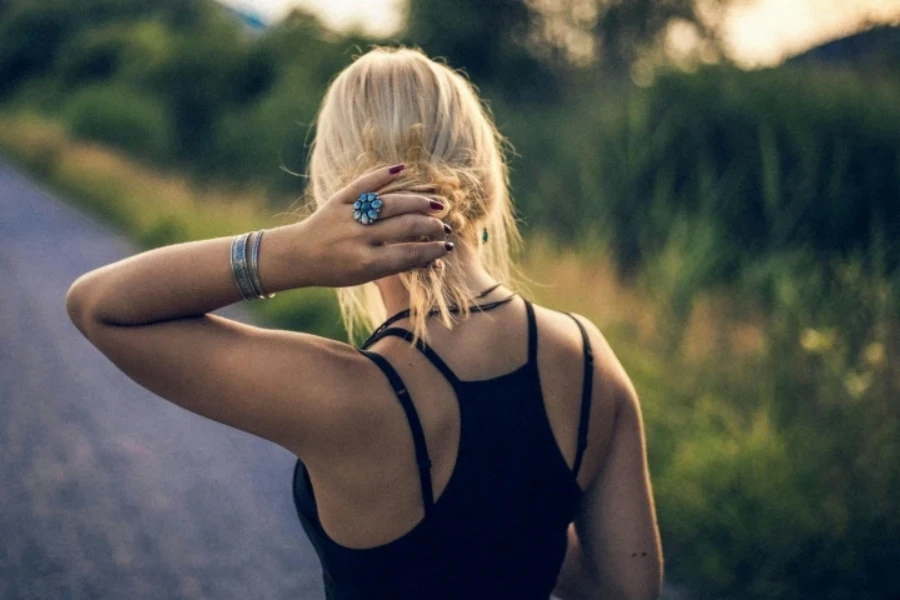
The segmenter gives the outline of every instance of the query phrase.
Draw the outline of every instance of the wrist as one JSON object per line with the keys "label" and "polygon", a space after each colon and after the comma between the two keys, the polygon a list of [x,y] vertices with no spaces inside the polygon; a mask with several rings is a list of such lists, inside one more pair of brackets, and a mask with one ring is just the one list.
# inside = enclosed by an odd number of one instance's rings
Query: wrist
{"label": "wrist", "polygon": [[310,254],[305,248],[306,234],[303,221],[266,229],[261,241],[258,270],[262,286],[267,294],[315,285]]}

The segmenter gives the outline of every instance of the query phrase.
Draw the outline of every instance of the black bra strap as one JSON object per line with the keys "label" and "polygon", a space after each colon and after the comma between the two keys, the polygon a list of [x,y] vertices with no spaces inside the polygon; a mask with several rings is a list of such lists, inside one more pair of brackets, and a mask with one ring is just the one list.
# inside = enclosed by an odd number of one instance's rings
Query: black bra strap
{"label": "black bra strap", "polygon": [[584,375],[582,393],[582,398],[576,454],[573,470],[574,475],[577,476],[588,441],[588,422],[590,414],[593,376],[593,354],[588,335],[582,323],[571,313],[566,313],[575,321],[579,328],[583,339],[584,357]]}
{"label": "black bra strap", "polygon": [[528,362],[536,367],[537,353],[537,327],[534,309],[532,303],[528,300],[524,298],[527,313],[528,327]]}
{"label": "black bra strap", "polygon": [[[362,348],[366,348],[377,340],[380,333],[393,323],[401,319],[411,316],[411,309],[404,309],[389,318],[379,325],[361,345]],[[518,293],[513,291],[510,295],[502,299],[482,304],[469,304],[470,310],[479,310],[483,312],[494,308],[511,301]],[[485,290],[472,300],[480,299],[502,285],[499,283]],[[448,311],[452,313],[458,313],[460,310],[458,306],[449,306]],[[428,312],[429,315],[436,315],[441,313],[438,309],[433,309]]]}
{"label": "black bra strap", "polygon": [[415,448],[416,459],[420,476],[425,516],[429,515],[434,504],[431,476],[431,464],[422,427],[413,403],[406,387],[399,375],[389,362],[382,356],[374,352],[359,349],[360,352],[375,362],[378,367],[384,372],[396,394],[409,422]]}
{"label": "black bra strap", "polygon": [[[456,389],[460,381],[456,375],[443,359],[438,355],[436,351],[423,340],[420,337],[416,342],[417,347],[448,380],[452,386]],[[372,341],[371,344],[385,336],[392,336],[399,337],[411,343],[413,337],[413,332],[402,328],[395,327],[382,330]]]}

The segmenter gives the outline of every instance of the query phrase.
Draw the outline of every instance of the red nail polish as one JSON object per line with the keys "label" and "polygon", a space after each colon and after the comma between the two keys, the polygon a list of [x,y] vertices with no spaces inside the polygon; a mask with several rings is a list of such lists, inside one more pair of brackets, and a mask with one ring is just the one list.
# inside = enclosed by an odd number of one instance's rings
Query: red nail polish
{"label": "red nail polish", "polygon": [[444,231],[446,234],[450,234],[452,233],[452,229],[449,225],[445,223],[443,226]]}
{"label": "red nail polish", "polygon": [[441,210],[445,207],[444,206],[443,204],[437,201],[431,199],[430,204],[431,208],[435,210]]}
{"label": "red nail polish", "polygon": [[395,174],[405,169],[405,165],[403,164],[399,164],[390,168],[389,171],[390,174]]}
{"label": "red nail polish", "polygon": [[454,246],[453,242],[448,241],[444,243],[446,250],[451,251],[453,250]]}

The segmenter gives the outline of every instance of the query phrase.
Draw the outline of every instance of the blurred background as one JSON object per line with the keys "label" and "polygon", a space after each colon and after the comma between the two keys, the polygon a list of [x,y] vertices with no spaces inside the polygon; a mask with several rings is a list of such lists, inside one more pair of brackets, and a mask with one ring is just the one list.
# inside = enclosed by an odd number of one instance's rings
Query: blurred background
{"label": "blurred background", "polygon": [[[409,43],[468,72],[511,144],[512,187],[527,241],[521,260],[536,302],[589,316],[603,329],[641,395],[654,489],[670,587],[687,598],[900,598],[900,287],[900,0],[267,0],[219,3],[201,0],[0,0],[0,152],[11,162],[144,248],[283,224],[295,218],[314,114],[330,79],[372,44]],[[345,339],[332,291],[313,289],[286,293],[250,307],[262,323]]]}

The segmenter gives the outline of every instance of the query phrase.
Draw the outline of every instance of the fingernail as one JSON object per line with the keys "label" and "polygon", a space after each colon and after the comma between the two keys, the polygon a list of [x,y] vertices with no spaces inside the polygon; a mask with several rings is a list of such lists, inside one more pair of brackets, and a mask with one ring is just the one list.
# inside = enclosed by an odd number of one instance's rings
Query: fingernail
{"label": "fingernail", "polygon": [[447,251],[451,251],[454,249],[454,245],[453,242],[447,241],[444,245]]}
{"label": "fingernail", "polygon": [[442,210],[444,207],[444,205],[438,201],[432,200],[430,202],[430,207],[434,210]]}
{"label": "fingernail", "polygon": [[405,169],[405,165],[403,164],[399,164],[394,166],[393,166],[389,169],[389,173],[391,174],[395,174]]}
{"label": "fingernail", "polygon": [[446,234],[450,234],[452,233],[452,229],[448,224],[444,223],[443,226],[443,228]]}

